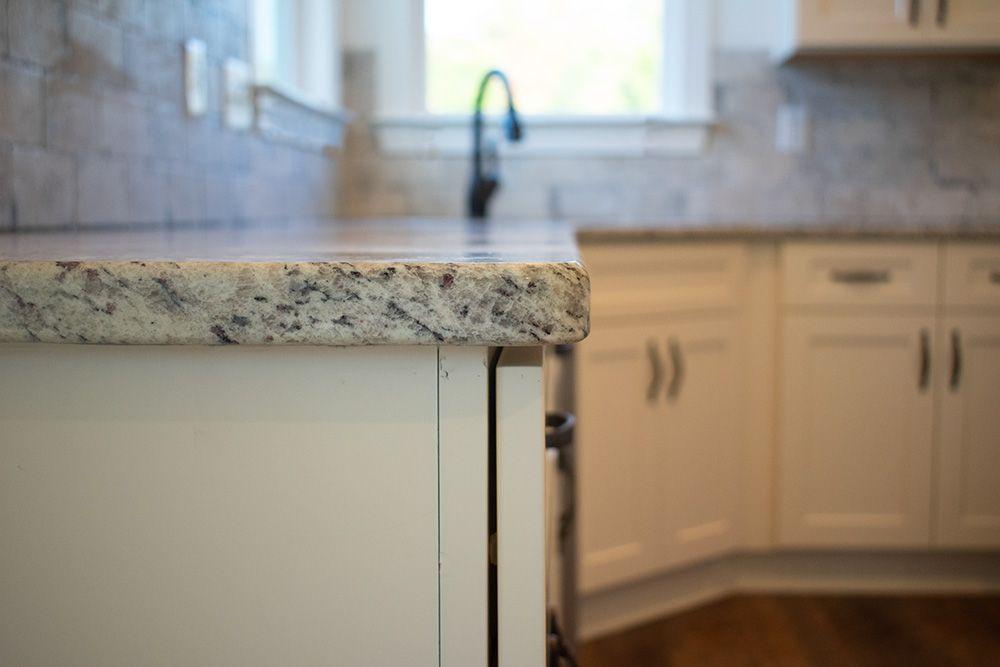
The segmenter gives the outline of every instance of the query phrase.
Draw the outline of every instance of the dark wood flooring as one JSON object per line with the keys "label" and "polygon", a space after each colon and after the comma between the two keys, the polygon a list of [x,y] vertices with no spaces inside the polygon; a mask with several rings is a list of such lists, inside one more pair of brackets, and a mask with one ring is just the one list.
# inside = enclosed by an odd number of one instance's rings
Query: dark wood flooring
{"label": "dark wood flooring", "polygon": [[617,667],[675,665],[829,665],[838,667],[860,665],[949,665],[1000,666],[1000,596],[830,596],[808,595],[737,595],[622,632],[594,640],[579,647],[580,667]]}

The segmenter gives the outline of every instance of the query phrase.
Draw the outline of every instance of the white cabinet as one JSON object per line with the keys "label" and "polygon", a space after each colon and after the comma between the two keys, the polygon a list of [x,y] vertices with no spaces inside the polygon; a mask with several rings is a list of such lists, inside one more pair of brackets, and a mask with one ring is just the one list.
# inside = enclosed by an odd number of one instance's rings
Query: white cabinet
{"label": "white cabinet", "polygon": [[933,404],[931,382],[934,316],[855,316],[786,314],[782,329],[782,370],[779,396],[780,414],[780,543],[790,546],[856,547],[928,546],[929,530]]}
{"label": "white cabinet", "polygon": [[741,416],[737,328],[730,318],[678,320],[636,326],[608,325],[580,346],[578,370],[578,448],[581,588],[586,593],[724,552],[737,542],[740,453],[738,435]]}
{"label": "white cabinet", "polygon": [[653,559],[650,526],[653,518],[646,516],[646,484],[652,477],[644,459],[657,437],[654,427],[656,414],[663,406],[664,398],[660,390],[663,380],[662,343],[654,329],[647,325],[619,326],[594,327],[591,337],[577,347],[577,448],[580,584],[583,591],[594,590],[633,579],[647,571]]}
{"label": "white cabinet", "polygon": [[995,46],[1000,44],[1000,4],[994,0],[938,0],[927,4],[927,15],[922,27],[922,32],[930,43],[954,47],[966,46],[970,48],[985,46]]}
{"label": "white cabinet", "polygon": [[1000,375],[1000,316],[986,317],[965,316],[944,318],[938,357],[949,360],[947,372],[940,373],[938,384],[940,398],[938,418],[939,442],[937,464],[938,497],[936,543],[943,547],[1000,547]]}
{"label": "white cabinet", "polygon": [[576,377],[580,582],[583,593],[605,589],[725,552],[737,545],[740,528],[739,509],[743,396],[739,301],[746,270],[746,249],[738,244],[681,244],[673,245],[614,245],[584,248],[584,257],[592,277],[594,312],[592,335],[577,347]]}
{"label": "white cabinet", "polygon": [[647,459],[647,472],[654,473],[648,481],[653,552],[656,567],[678,566],[721,553],[733,548],[738,542],[738,502],[740,490],[741,451],[739,445],[743,410],[741,376],[742,360],[738,352],[737,322],[731,318],[672,321],[662,327],[668,368],[664,400],[653,413],[653,440]]}
{"label": "white cabinet", "polygon": [[773,52],[778,59],[785,59],[798,54],[815,53],[894,51],[943,51],[961,49],[1000,49],[1000,4],[992,0],[781,0],[778,10],[779,26]]}
{"label": "white cabinet", "polygon": [[[489,349],[480,347],[116,346],[21,344],[0,347],[0,664],[200,664],[487,665],[489,660]],[[540,348],[508,348],[500,353],[495,372],[497,554],[495,612],[499,665],[542,665],[545,653],[543,411]]]}

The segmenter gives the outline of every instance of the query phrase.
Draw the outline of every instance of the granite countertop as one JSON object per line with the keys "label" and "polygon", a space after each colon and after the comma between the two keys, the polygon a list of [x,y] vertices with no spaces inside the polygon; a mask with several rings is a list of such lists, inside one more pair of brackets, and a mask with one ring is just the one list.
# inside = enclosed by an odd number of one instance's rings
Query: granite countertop
{"label": "granite countertop", "polygon": [[0,342],[139,344],[372,345],[377,344],[488,345],[502,346],[571,343],[586,337],[589,324],[589,278],[579,262],[572,227],[555,223],[492,223],[478,226],[463,220],[314,221],[256,228],[12,233],[0,234]]}
{"label": "granite countertop", "polygon": [[582,243],[617,243],[664,241],[733,240],[863,240],[867,239],[906,240],[964,240],[989,239],[1000,240],[1000,221],[970,221],[948,222],[932,220],[902,224],[897,220],[873,220],[859,221],[815,221],[807,223],[743,222],[737,223],[657,221],[576,221],[572,223],[577,232],[577,238]]}

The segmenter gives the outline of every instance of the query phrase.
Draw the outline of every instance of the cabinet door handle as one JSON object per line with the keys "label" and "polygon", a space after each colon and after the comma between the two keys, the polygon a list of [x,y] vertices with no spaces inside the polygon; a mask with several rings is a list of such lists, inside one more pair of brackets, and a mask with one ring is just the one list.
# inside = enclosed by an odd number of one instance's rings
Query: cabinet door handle
{"label": "cabinet door handle", "polygon": [[679,343],[676,338],[668,338],[668,349],[673,369],[673,373],[666,392],[668,399],[674,399],[679,395],[685,374],[685,368],[682,351]]}
{"label": "cabinet door handle", "polygon": [[938,0],[936,15],[936,24],[941,28],[945,27],[947,21],[948,5],[948,0]]}
{"label": "cabinet door handle", "polygon": [[911,27],[915,27],[918,25],[920,16],[920,4],[919,0],[909,0],[908,21]]}
{"label": "cabinet door handle", "polygon": [[928,329],[921,329],[920,334],[920,364],[918,388],[922,392],[928,388],[930,377],[930,337]]}
{"label": "cabinet door handle", "polygon": [[888,283],[891,277],[889,270],[869,270],[865,269],[849,270],[841,270],[835,269],[830,272],[830,277],[833,282],[852,284],[873,284]]}
{"label": "cabinet door handle", "polygon": [[990,273],[989,279],[991,283],[996,284],[1000,284],[1000,270],[995,270]]}
{"label": "cabinet door handle", "polygon": [[963,358],[962,354],[960,333],[957,329],[953,329],[951,333],[952,359],[952,364],[949,384],[952,391],[957,391],[960,385],[963,368]]}
{"label": "cabinet door handle", "polygon": [[647,400],[654,402],[659,393],[663,378],[663,367],[661,362],[657,345],[654,340],[648,340],[647,349],[652,372],[651,382],[647,390]]}

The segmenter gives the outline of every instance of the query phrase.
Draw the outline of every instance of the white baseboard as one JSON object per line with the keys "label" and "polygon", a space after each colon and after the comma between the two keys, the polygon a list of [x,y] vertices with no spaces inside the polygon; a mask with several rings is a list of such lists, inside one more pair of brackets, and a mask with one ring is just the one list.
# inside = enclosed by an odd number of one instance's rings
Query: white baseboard
{"label": "white baseboard", "polygon": [[615,632],[640,623],[696,606],[733,593],[744,592],[806,593],[986,593],[1000,591],[1000,553],[838,552],[777,552],[736,554],[586,596],[580,599],[580,639],[585,640]]}

